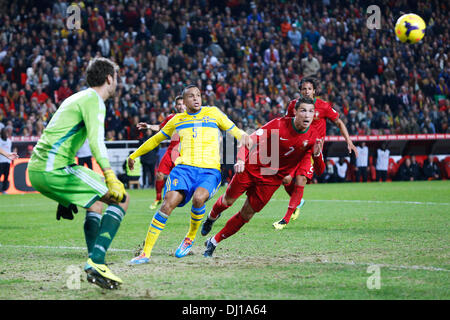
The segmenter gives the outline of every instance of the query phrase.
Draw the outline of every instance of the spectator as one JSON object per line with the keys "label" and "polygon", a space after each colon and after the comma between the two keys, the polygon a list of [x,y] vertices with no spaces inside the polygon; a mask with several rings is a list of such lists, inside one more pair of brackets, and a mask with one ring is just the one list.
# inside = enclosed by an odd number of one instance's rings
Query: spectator
{"label": "spectator", "polygon": [[356,157],[356,166],[355,170],[356,182],[360,182],[361,176],[363,182],[367,182],[368,172],[368,163],[369,151],[367,146],[365,142],[362,142],[356,147],[358,151],[358,157]]}
{"label": "spectator", "polygon": [[441,176],[439,167],[433,157],[434,156],[429,155],[427,159],[424,161],[423,166],[423,170],[424,178],[427,180],[437,180],[441,179]]}
{"label": "spectator", "polygon": [[306,57],[301,60],[301,64],[303,71],[303,76],[306,77],[314,76],[319,72],[320,68],[320,64],[316,58],[312,55],[312,52],[308,52],[308,53],[307,57]]}
{"label": "spectator", "polygon": [[267,66],[268,66],[272,63],[277,63],[280,59],[278,49],[277,50],[272,42],[269,47],[269,48],[266,49],[264,55],[264,61]]}
{"label": "spectator", "polygon": [[103,34],[101,33],[105,32],[106,27],[104,19],[99,13],[99,9],[97,7],[93,9],[91,14],[89,18],[88,17],[89,30],[90,32],[98,34]]}
{"label": "spectator", "polygon": [[[124,162],[122,166],[124,173],[117,175],[117,178],[123,183],[126,188],[130,188],[129,182],[132,181],[137,181],[140,179],[141,171],[141,162],[140,157],[136,159],[137,161],[135,162],[133,170],[132,170],[128,167],[127,158]],[[130,150],[129,155],[133,153],[134,152]]]}
{"label": "spectator", "polygon": [[420,179],[420,168],[415,159],[415,156],[410,157],[407,157],[400,167],[398,172],[399,180],[404,181],[415,181]]}
{"label": "spectator", "polygon": [[336,170],[337,175],[336,176],[337,182],[344,182],[346,181],[348,166],[347,162],[346,162],[344,157],[340,157],[338,162],[335,164]]}
{"label": "spectator", "polygon": [[0,178],[3,176],[2,188],[0,189],[1,193],[5,194],[7,189],[9,188],[9,180],[8,182],[10,168],[11,160],[2,154],[10,154],[11,152],[12,142],[10,138],[10,135],[7,128],[2,128],[0,135],[0,149],[4,151],[0,155]]}
{"label": "spectator", "polygon": [[376,163],[375,167],[376,171],[376,181],[381,181],[385,182],[387,178],[387,174],[389,163],[390,150],[386,148],[388,147],[387,146],[386,142],[383,142],[381,146],[381,147],[376,150],[375,163]]}
{"label": "spectator", "polygon": [[319,182],[328,183],[336,182],[337,171],[336,166],[331,159],[327,159],[326,161],[326,165],[324,173],[318,178]]}
{"label": "spectator", "polygon": [[57,101],[55,102],[61,102],[65,100],[67,98],[72,95],[73,92],[72,91],[68,86],[68,82],[65,78],[63,81],[62,79],[62,84],[60,88],[58,89],[57,94]]}

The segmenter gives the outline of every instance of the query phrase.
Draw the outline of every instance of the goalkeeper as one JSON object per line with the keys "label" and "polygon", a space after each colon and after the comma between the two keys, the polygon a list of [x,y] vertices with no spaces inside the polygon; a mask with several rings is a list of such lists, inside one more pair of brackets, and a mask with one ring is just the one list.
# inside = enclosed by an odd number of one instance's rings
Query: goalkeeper
{"label": "goalkeeper", "polygon": [[[128,207],[129,199],[122,184],[111,169],[104,141],[104,122],[106,109],[104,101],[114,96],[116,90],[118,66],[110,60],[105,58],[96,58],[90,61],[86,71],[86,77],[89,88],[76,93],[64,100],[48,124],[34,149],[28,165],[30,182],[35,189],[45,196],[58,202],[57,219],[63,218],[72,220],[78,206],[86,208],[86,215],[84,223],[84,232],[89,257],[85,265],[88,281],[96,284],[104,288],[113,289],[122,283],[121,279],[112,273],[105,263],[105,255],[119,227]],[[85,141],[88,138],[90,148],[97,162],[103,171],[104,177],[89,169],[75,164],[75,154]],[[104,202],[108,205],[102,216]]]}

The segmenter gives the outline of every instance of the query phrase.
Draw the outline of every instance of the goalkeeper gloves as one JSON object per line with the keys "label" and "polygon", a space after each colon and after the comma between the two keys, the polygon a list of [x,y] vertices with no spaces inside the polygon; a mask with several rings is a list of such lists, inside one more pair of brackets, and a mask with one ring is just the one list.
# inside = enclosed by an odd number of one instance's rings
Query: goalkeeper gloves
{"label": "goalkeeper gloves", "polygon": [[57,208],[56,219],[59,220],[60,220],[62,216],[63,219],[73,220],[74,216],[73,217],[73,213],[78,213],[77,205],[76,207],[74,204],[70,204],[68,208],[64,207],[63,205],[59,204]]}
{"label": "goalkeeper gloves", "polygon": [[124,198],[126,192],[125,191],[124,185],[119,181],[114,173],[111,169],[109,169],[104,171],[105,181],[106,184],[111,195],[117,202],[121,202]]}

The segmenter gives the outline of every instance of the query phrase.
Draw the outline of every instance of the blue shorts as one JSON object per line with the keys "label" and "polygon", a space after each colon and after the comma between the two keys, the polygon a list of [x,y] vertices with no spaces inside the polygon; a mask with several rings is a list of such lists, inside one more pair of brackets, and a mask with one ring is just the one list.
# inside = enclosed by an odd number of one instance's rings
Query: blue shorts
{"label": "blue shorts", "polygon": [[220,170],[207,168],[202,168],[186,165],[176,165],[171,171],[167,179],[164,190],[164,195],[170,191],[183,191],[185,198],[177,207],[182,207],[190,201],[196,189],[199,187],[206,189],[209,193],[209,199],[213,197],[219,188],[221,183],[221,174]]}

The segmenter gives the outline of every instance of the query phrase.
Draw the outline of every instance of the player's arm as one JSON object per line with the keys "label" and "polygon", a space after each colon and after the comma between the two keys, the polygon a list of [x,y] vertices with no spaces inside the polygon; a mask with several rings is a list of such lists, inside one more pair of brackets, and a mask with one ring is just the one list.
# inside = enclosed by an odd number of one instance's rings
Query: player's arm
{"label": "player's arm", "polygon": [[133,170],[134,166],[135,159],[149,152],[157,147],[160,143],[168,138],[170,139],[175,129],[175,120],[172,118],[164,127],[164,128],[145,142],[133,153],[129,156],[128,161],[128,165],[131,170]]}
{"label": "player's arm", "polygon": [[105,114],[100,109],[100,104],[98,100],[92,102],[94,103],[89,103],[80,107],[81,114],[87,131],[87,140],[88,138],[90,148],[94,157],[102,170],[105,177],[105,182],[112,197],[116,202],[121,202],[126,194],[123,184],[119,181],[111,168],[104,140],[104,126]]}
{"label": "player's arm", "polygon": [[251,140],[250,144],[250,148],[249,150],[248,144],[241,144],[241,145],[238,150],[236,163],[234,167],[236,173],[240,173],[244,171],[245,169],[245,161],[247,158],[249,153],[252,149],[256,147],[258,138],[257,134],[258,130],[262,130],[263,129],[259,129],[247,137]]}
{"label": "player's arm", "polygon": [[324,139],[317,139],[316,142],[313,147],[313,161],[314,171],[318,176],[322,175],[325,170],[325,163],[323,157],[322,151],[324,142]]}
{"label": "player's arm", "polygon": [[153,131],[159,131],[160,129],[160,125],[154,125],[148,124],[144,122],[141,122],[136,125],[139,131],[140,130],[145,130],[149,129]]}
{"label": "player's arm", "polygon": [[358,151],[351,140],[347,129],[343,121],[339,118],[337,118],[334,122],[339,128],[342,136],[343,136],[347,144],[348,150],[350,154],[352,150],[355,154],[357,158],[358,155]]}
{"label": "player's arm", "polygon": [[14,160],[18,158],[19,158],[18,154],[14,152],[13,153],[9,153],[4,150],[1,147],[0,150],[0,154],[4,156],[10,160]]}

